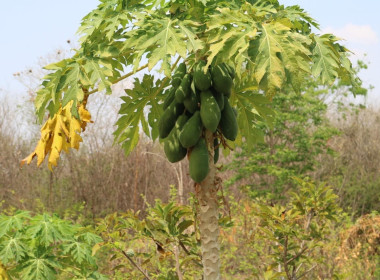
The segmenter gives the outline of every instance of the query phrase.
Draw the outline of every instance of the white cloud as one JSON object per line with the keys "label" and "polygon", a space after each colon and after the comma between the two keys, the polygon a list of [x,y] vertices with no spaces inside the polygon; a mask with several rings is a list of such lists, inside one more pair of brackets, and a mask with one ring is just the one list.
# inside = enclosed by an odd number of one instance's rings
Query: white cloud
{"label": "white cloud", "polygon": [[346,40],[351,43],[356,43],[368,45],[373,45],[379,43],[379,38],[377,34],[374,30],[370,25],[356,25],[350,23],[341,28],[326,27],[323,31],[322,29],[322,33],[331,33],[341,38]]}

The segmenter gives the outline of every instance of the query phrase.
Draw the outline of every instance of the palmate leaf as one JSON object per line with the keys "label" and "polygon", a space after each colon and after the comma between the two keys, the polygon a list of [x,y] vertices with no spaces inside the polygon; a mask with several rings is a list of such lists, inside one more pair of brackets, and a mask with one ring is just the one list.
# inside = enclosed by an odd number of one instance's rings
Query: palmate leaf
{"label": "palmate leaf", "polygon": [[186,47],[190,46],[190,50],[195,51],[203,47],[203,42],[197,38],[192,25],[188,24],[190,21],[183,21],[181,22],[177,19],[155,15],[156,16],[150,16],[142,17],[139,21],[135,23],[136,29],[130,31],[123,51],[131,49],[140,55],[134,59],[139,61],[143,55],[147,55],[149,70],[150,70],[159,62],[161,62],[161,69],[166,76],[171,76],[171,59],[178,54],[185,59],[189,51]]}
{"label": "palmate leaf", "polygon": [[[154,139],[158,136],[157,129],[157,121],[162,112],[161,106],[159,104],[160,99],[156,97],[161,93],[162,89],[165,85],[163,80],[158,80],[154,83],[154,76],[150,75],[144,75],[142,81],[135,79],[134,88],[125,90],[127,96],[123,96],[122,99],[125,102],[120,106],[119,114],[122,115],[119,119],[116,124],[118,127],[114,133],[116,142],[122,143],[122,146],[126,154],[129,154],[137,144],[139,139],[140,124],[146,135]],[[149,127],[146,119],[146,114],[148,115]],[[150,111],[145,111],[145,109]],[[151,131],[149,128],[150,125]]]}
{"label": "palmate leaf", "polygon": [[74,240],[68,243],[65,243],[63,250],[63,254],[70,254],[75,261],[79,264],[80,264],[84,261],[95,264],[95,262],[92,256],[92,252],[91,248],[88,244],[81,242],[77,240]]}
{"label": "palmate leaf", "polygon": [[57,261],[56,261],[54,257],[50,256],[43,256],[45,255],[39,256],[32,255],[23,262],[21,269],[21,276],[23,280],[49,279],[56,279],[57,269],[61,267]]}
{"label": "palmate leaf", "polygon": [[[315,78],[319,78],[323,84],[330,84],[338,77],[338,73],[341,67],[341,56],[337,48],[338,46],[333,44],[338,40],[335,36],[329,34],[325,34],[321,36],[311,36],[314,41],[315,45],[313,51],[313,60],[312,73]],[[346,70],[349,66],[347,65],[343,65]]]}
{"label": "palmate leaf", "polygon": [[92,11],[83,18],[78,33],[82,35],[80,39],[81,42],[98,40],[101,38],[106,38],[110,40],[114,39],[115,32],[121,28],[122,30],[133,18],[133,11],[143,7],[146,1],[132,0],[124,1],[126,0],[111,0],[107,1],[101,1],[97,8]]}
{"label": "palmate leaf", "polygon": [[27,221],[31,219],[29,212],[27,211],[17,211],[13,216],[9,216],[3,215],[0,216],[0,238],[1,238],[6,234],[10,234],[18,230],[22,229]]}
{"label": "palmate leaf", "polygon": [[254,40],[250,52],[253,61],[255,61],[255,67],[254,74],[258,84],[263,88],[265,88],[268,92],[273,93],[275,89],[281,89],[285,79],[285,68],[277,53],[281,53],[281,49],[277,43],[286,37],[286,32],[290,29],[277,21],[273,23],[263,24],[260,27],[260,35],[258,39]]}
{"label": "palmate leaf", "polygon": [[16,235],[10,237],[2,238],[0,244],[0,259],[2,263],[6,265],[9,262],[16,261],[14,262],[19,262],[26,254],[28,249],[28,245],[26,243],[23,239],[21,234],[14,234]]}
{"label": "palmate leaf", "polygon": [[111,78],[114,74],[113,68],[111,63],[108,61],[104,59],[98,58],[92,58],[88,57],[85,64],[84,65],[84,69],[86,70],[86,74],[89,76],[91,84],[94,85],[98,82],[98,90],[100,91],[105,89],[106,93],[110,94],[112,92],[111,89],[112,82],[109,79],[110,76]]}
{"label": "palmate leaf", "polygon": [[241,66],[248,56],[247,55],[247,50],[252,39],[256,37],[257,29],[256,24],[249,15],[242,13],[238,10],[233,10],[228,8],[224,8],[219,10],[220,13],[211,16],[209,21],[207,23],[210,48],[208,52],[208,59],[207,66],[211,64],[215,57],[215,64],[232,59],[238,67],[236,67],[236,71],[239,77],[240,76],[241,70]]}
{"label": "palmate leaf", "polygon": [[252,80],[253,76],[247,73],[240,79],[236,79],[235,89],[231,100],[232,104],[236,104],[238,109],[238,115],[237,119],[239,128],[239,134],[245,139],[247,146],[253,148],[256,143],[263,141],[264,134],[262,130],[257,127],[259,123],[265,122],[270,125],[274,112],[266,105],[270,103],[270,101],[265,95],[258,93],[258,87],[254,80]]}
{"label": "palmate leaf", "polygon": [[69,240],[73,238],[74,230],[75,228],[66,221],[57,218],[53,216],[53,218],[45,213],[42,215],[37,215],[31,219],[30,224],[28,228],[28,232],[32,238],[38,240],[38,243],[46,247],[50,246],[53,243],[59,242],[65,240]]}
{"label": "palmate leaf", "polygon": [[95,234],[88,231],[84,233],[79,235],[78,238],[78,240],[82,241],[90,245],[94,245],[103,241],[101,237]]}
{"label": "palmate leaf", "polygon": [[48,156],[48,166],[51,171],[53,166],[56,166],[61,152],[62,150],[67,153],[71,147],[72,148],[79,149],[79,144],[83,141],[79,133],[85,130],[87,123],[92,122],[90,113],[85,108],[83,104],[80,105],[78,109],[80,120],[79,120],[72,115],[71,106],[72,108],[73,100],[64,107],[59,109],[57,113],[52,118],[47,120],[41,130],[41,137],[35,149],[31,154],[21,161],[21,166],[26,163],[30,164],[34,157],[37,157],[37,166],[41,165],[45,158]]}

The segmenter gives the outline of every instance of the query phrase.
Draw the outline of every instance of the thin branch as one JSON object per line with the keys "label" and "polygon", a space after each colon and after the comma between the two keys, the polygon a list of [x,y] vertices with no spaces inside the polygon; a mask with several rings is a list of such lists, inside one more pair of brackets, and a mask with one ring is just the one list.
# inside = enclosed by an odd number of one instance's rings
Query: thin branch
{"label": "thin branch", "polygon": [[301,251],[294,256],[285,262],[287,263],[287,264],[291,262],[302,255],[307,249],[308,251],[308,247],[303,247],[305,248],[301,249]]}
{"label": "thin branch", "polygon": [[131,258],[122,250],[121,249],[122,254],[130,261],[132,265],[136,267],[148,280],[152,280],[139,265],[135,263],[132,259],[133,258]]}
{"label": "thin branch", "polygon": [[[187,255],[190,255],[188,256],[192,255],[185,246],[181,240],[179,240],[179,243],[181,247]],[[192,260],[197,266],[202,267],[204,266],[195,260]]]}
{"label": "thin branch", "polygon": [[292,278],[289,271],[288,267],[288,263],[286,259],[287,258],[288,248],[288,236],[285,237],[284,248],[283,261],[284,265],[284,269],[286,273],[288,279],[291,280]]}
{"label": "thin branch", "polygon": [[177,275],[179,280],[183,280],[183,276],[181,271],[180,269],[179,252],[179,248],[176,244],[175,246],[175,250],[174,248],[175,255],[176,267]]}
{"label": "thin branch", "polygon": [[314,266],[313,266],[298,277],[296,278],[300,279],[315,268],[317,265],[316,263]]}

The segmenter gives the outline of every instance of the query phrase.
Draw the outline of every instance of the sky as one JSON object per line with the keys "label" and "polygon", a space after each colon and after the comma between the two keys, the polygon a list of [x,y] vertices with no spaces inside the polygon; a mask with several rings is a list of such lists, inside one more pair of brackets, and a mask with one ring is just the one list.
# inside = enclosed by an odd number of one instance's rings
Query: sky
{"label": "sky", "polygon": [[[67,48],[66,40],[77,41],[75,34],[80,24],[81,18],[98,5],[98,0],[67,0],[63,1],[43,0],[27,0],[9,1],[1,0],[0,15],[0,95],[7,94],[22,95],[24,89],[17,80],[13,77],[13,73],[25,70],[29,67],[35,67],[39,57],[43,57],[56,49]],[[369,69],[362,72],[360,76],[366,85],[372,85],[376,87],[370,94],[369,103],[380,103],[380,0],[374,0],[325,0],[279,0],[283,5],[299,5],[319,22],[321,28],[320,33],[332,33],[346,40],[342,42],[355,54],[352,60],[361,59],[369,63]]]}

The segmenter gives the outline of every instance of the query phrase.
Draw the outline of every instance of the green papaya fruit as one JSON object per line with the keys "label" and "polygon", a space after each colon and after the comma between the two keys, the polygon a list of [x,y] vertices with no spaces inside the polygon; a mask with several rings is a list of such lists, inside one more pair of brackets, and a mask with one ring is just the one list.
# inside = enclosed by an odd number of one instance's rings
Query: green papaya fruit
{"label": "green papaya fruit", "polygon": [[211,69],[211,73],[213,85],[213,88],[220,93],[221,93],[229,97],[231,94],[232,87],[233,85],[233,81],[225,65],[226,64],[219,64],[217,65],[212,67]]}
{"label": "green papaya fruit", "polygon": [[159,136],[162,139],[167,137],[174,126],[178,117],[178,116],[182,114],[184,110],[184,105],[181,103],[177,103],[175,99],[172,102],[163,113],[158,122],[158,126]]}
{"label": "green papaya fruit", "polygon": [[164,143],[164,150],[165,154],[169,161],[173,163],[181,160],[185,157],[187,153],[187,149],[182,146],[179,140],[179,132],[182,128],[184,124],[188,121],[188,117],[184,114],[180,116],[179,116],[174,127],[173,128]]}
{"label": "green papaya fruit", "polygon": [[184,99],[183,103],[187,111],[191,112],[192,114],[196,111],[198,110],[198,100],[195,94],[191,91],[188,96]]}
{"label": "green papaya fruit", "polygon": [[172,87],[170,89],[165,91],[164,94],[165,96],[166,94],[166,97],[163,104],[163,108],[165,111],[170,104],[171,104],[175,97],[175,89],[176,88]]}
{"label": "green papaya fruit", "polygon": [[182,103],[184,100],[189,94],[191,90],[190,85],[191,87],[191,76],[190,74],[186,74],[183,78],[180,85],[177,89],[175,93],[175,98],[178,103]]}
{"label": "green papaya fruit", "polygon": [[200,90],[198,90],[195,86],[194,80],[193,78],[191,85],[191,89],[192,93],[194,93],[197,99],[197,102],[200,102]]}
{"label": "green papaya fruit", "polygon": [[219,157],[219,146],[218,148],[219,143],[217,138],[214,138],[214,163],[215,165],[218,161]]}
{"label": "green papaya fruit", "polygon": [[234,111],[229,102],[227,97],[225,97],[225,104],[224,109],[221,114],[221,118],[219,126],[225,138],[229,140],[234,141],[236,138],[238,131],[238,126],[236,118]]}
{"label": "green papaya fruit", "polygon": [[226,63],[224,64],[227,69],[229,74],[230,74],[231,78],[234,79],[236,75],[235,69],[230,65]]}
{"label": "green papaya fruit", "polygon": [[186,123],[183,127],[179,134],[179,140],[182,146],[186,148],[189,148],[195,145],[198,141],[201,136],[202,132],[202,124],[201,120],[200,113],[199,111],[196,111],[193,115]]}
{"label": "green papaya fruit", "polygon": [[195,65],[193,74],[194,84],[197,89],[201,91],[204,91],[210,88],[212,83],[211,75],[209,70],[208,68],[206,72],[204,72],[204,67],[206,66],[206,62],[202,60]]}
{"label": "green papaya fruit", "polygon": [[208,91],[202,91],[200,95],[201,97],[201,106],[200,113],[202,122],[205,127],[212,132],[215,132],[218,126],[221,117],[221,113],[218,104],[211,91],[207,90]]}
{"label": "green papaya fruit", "polygon": [[212,91],[213,95],[217,102],[220,110],[221,112],[224,108],[224,95],[213,89]]}
{"label": "green papaya fruit", "polygon": [[180,63],[172,77],[172,85],[175,89],[176,88],[181,84],[182,80],[186,73],[186,64],[184,63]]}
{"label": "green papaya fruit", "polygon": [[200,138],[198,142],[194,147],[191,152],[189,158],[189,170],[190,176],[195,182],[199,183],[203,181],[207,176],[209,172],[208,151],[206,143],[204,138]]}

